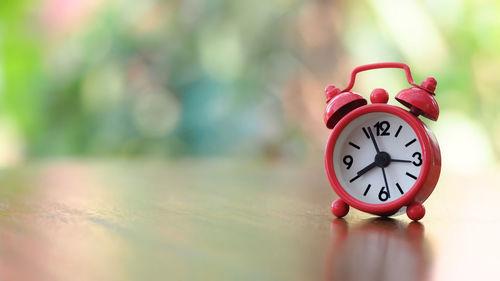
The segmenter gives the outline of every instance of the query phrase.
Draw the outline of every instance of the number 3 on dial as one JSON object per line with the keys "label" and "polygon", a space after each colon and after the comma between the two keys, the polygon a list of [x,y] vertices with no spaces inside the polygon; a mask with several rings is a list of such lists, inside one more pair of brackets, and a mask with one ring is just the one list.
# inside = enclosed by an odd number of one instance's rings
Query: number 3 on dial
{"label": "number 3 on dial", "polygon": [[413,161],[412,163],[416,166],[418,167],[419,166],[422,164],[422,156],[420,152],[416,152],[412,154],[413,159],[414,158],[416,157],[418,161],[418,162]]}

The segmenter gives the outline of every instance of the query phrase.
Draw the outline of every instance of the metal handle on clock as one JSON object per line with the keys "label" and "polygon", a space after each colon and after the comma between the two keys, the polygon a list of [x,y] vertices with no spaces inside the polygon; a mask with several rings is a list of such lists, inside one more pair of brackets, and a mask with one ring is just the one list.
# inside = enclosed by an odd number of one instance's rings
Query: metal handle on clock
{"label": "metal handle on clock", "polygon": [[404,70],[405,72],[408,83],[413,86],[418,88],[422,87],[414,83],[411,72],[409,66],[403,63],[393,62],[387,62],[385,63],[378,63],[362,65],[357,67],[352,71],[350,81],[347,87],[343,90],[340,92],[346,92],[351,90],[354,85],[355,81],[356,74],[360,72],[369,70],[387,68],[399,68]]}

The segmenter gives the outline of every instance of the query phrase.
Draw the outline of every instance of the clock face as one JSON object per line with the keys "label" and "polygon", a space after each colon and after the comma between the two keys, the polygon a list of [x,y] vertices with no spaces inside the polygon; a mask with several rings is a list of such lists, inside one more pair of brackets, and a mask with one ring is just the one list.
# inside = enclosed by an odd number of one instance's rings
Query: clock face
{"label": "clock face", "polygon": [[333,152],[333,167],[338,181],[344,190],[353,197],[363,202],[373,204],[384,204],[396,200],[404,195],[412,188],[419,177],[423,162],[422,147],[415,132],[410,125],[398,116],[384,112],[371,112],[360,116],[350,122],[342,131],[336,141]]}

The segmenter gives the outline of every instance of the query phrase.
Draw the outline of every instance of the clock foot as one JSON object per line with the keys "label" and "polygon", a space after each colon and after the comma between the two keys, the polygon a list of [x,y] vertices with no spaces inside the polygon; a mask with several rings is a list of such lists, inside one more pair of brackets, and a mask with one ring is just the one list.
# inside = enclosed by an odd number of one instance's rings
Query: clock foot
{"label": "clock foot", "polygon": [[425,214],[425,208],[422,204],[418,202],[414,202],[408,206],[406,211],[407,215],[411,220],[416,221],[417,221],[423,218]]}
{"label": "clock foot", "polygon": [[333,201],[331,205],[331,210],[332,214],[339,218],[344,217],[349,211],[349,205],[340,199],[336,199],[338,200]]}

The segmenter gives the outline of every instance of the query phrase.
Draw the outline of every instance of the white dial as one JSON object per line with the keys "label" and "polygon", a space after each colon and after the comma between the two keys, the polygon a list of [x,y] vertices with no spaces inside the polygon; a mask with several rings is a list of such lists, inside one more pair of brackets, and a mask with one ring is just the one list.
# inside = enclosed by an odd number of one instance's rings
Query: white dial
{"label": "white dial", "polygon": [[333,165],[336,176],[340,184],[345,191],[355,198],[366,203],[375,204],[384,204],[396,200],[408,192],[415,183],[421,171],[423,158],[421,145],[416,134],[410,125],[398,116],[383,112],[372,112],[360,116],[350,122],[341,132],[335,144],[333,154]]}

